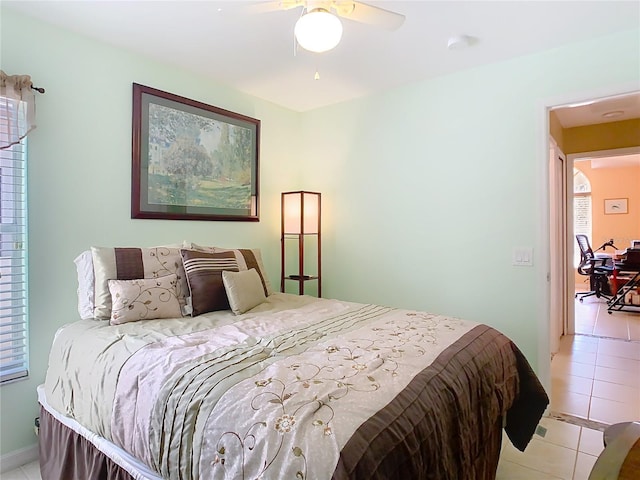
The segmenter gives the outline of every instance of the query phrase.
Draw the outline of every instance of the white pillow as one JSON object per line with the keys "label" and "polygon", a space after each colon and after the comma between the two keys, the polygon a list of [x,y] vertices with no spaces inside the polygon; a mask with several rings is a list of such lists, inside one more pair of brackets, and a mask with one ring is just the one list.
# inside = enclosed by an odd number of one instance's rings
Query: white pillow
{"label": "white pillow", "polygon": [[79,255],[74,261],[76,266],[78,283],[77,293],[78,297],[78,310],[81,319],[88,319],[94,317],[94,290],[95,278],[93,264],[92,254],[90,250],[86,250]]}
{"label": "white pillow", "polygon": [[238,272],[228,271],[222,271],[222,277],[229,303],[232,310],[236,315],[244,313],[262,303],[266,300],[262,280],[255,268]]}
{"label": "white pillow", "polygon": [[123,280],[108,280],[108,284],[112,302],[110,325],[116,325],[134,321],[181,317],[181,310],[177,292],[178,279],[176,273],[162,277],[145,279]]}

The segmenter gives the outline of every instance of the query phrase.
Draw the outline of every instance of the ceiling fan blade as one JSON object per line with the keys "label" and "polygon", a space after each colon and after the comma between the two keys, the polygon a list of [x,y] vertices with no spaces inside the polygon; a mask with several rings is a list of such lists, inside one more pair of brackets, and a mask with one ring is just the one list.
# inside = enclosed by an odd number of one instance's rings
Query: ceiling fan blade
{"label": "ceiling fan blade", "polygon": [[356,1],[334,1],[334,8],[338,16],[359,22],[376,26],[392,30],[399,28],[403,23],[405,19],[404,15],[367,4]]}
{"label": "ceiling fan blade", "polygon": [[244,6],[243,11],[250,14],[259,14],[291,9],[305,4],[304,0],[276,0],[272,1],[263,1],[249,4]]}

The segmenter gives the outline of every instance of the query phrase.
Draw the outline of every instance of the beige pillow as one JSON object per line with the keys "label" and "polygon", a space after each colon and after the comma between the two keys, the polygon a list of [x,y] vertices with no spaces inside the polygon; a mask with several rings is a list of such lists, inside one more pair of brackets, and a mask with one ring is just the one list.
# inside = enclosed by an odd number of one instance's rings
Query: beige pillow
{"label": "beige pillow", "polygon": [[111,326],[134,321],[181,317],[181,310],[177,292],[177,275],[173,274],[157,278],[126,280],[109,280],[108,284],[112,302],[112,309],[110,321]]}
{"label": "beige pillow", "polygon": [[231,309],[236,315],[244,313],[249,310],[262,303],[266,300],[262,280],[255,268],[238,272],[228,271],[222,271],[222,278]]}
{"label": "beige pillow", "polygon": [[91,247],[94,272],[95,276],[94,317],[98,319],[107,319],[111,317],[111,296],[109,292],[108,280],[152,279],[173,274],[177,274],[177,294],[181,305],[185,305],[189,290],[187,283],[179,248],[161,246],[148,248],[96,247]]}

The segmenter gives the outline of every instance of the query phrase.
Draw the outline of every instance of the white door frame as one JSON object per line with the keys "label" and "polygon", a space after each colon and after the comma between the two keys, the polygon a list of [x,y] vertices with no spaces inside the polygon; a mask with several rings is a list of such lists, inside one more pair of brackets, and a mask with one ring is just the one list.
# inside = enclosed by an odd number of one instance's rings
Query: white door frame
{"label": "white door frame", "polygon": [[552,355],[559,351],[560,336],[571,333],[568,328],[569,300],[568,295],[567,280],[569,268],[567,243],[568,196],[567,192],[568,180],[568,167],[566,157],[552,137],[550,137],[549,168],[550,168],[549,189],[550,214],[549,218],[550,238],[550,285],[554,285],[554,288],[550,288],[550,351]]}

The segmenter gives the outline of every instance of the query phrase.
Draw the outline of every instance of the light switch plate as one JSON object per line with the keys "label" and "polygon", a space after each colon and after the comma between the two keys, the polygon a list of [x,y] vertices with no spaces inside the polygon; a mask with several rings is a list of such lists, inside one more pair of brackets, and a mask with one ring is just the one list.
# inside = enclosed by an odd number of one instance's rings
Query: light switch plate
{"label": "light switch plate", "polygon": [[512,264],[515,266],[533,266],[533,248],[529,247],[514,247],[513,251],[512,260]]}

